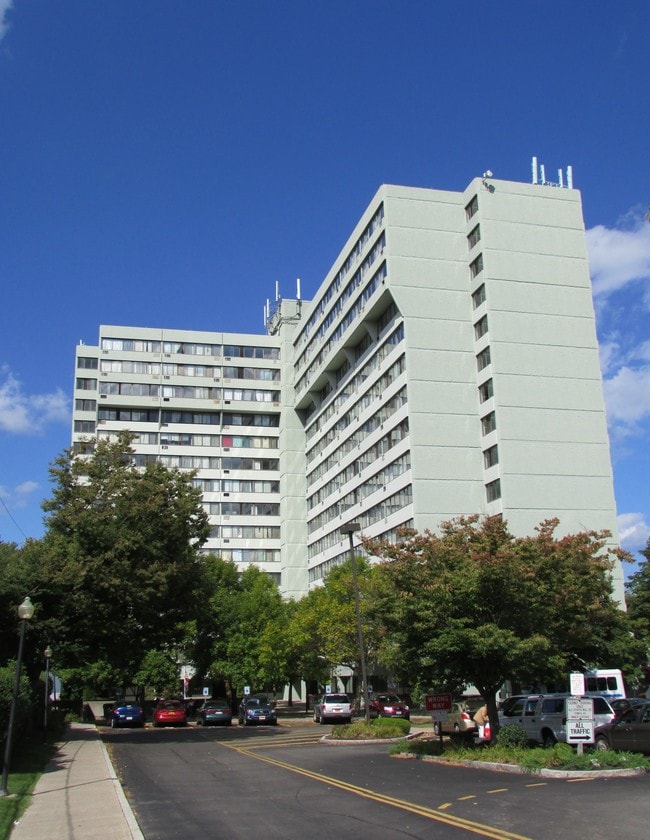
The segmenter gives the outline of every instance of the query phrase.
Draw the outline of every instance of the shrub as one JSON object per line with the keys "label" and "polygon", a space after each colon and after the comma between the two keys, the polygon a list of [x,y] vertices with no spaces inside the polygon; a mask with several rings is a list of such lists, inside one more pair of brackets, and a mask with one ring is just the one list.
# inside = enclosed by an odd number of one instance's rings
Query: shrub
{"label": "shrub", "polygon": [[339,726],[334,727],[330,737],[334,739],[349,740],[366,740],[400,738],[408,734],[410,730],[410,722],[402,719],[378,718],[368,722],[361,720],[349,725]]}
{"label": "shrub", "polygon": [[518,724],[509,724],[502,727],[497,735],[496,742],[498,746],[506,748],[522,748],[528,746],[528,738],[524,729]]}
{"label": "shrub", "polygon": [[371,721],[371,726],[375,733],[375,737],[389,738],[398,737],[402,737],[409,734],[411,726],[410,721],[399,718],[384,718],[380,717]]}

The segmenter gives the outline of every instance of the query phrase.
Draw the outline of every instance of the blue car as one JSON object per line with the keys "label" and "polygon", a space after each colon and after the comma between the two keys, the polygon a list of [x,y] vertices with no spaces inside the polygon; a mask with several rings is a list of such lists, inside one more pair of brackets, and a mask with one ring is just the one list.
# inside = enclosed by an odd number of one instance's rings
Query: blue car
{"label": "blue car", "polygon": [[238,712],[238,723],[244,726],[260,724],[266,724],[277,725],[277,715],[274,706],[267,696],[257,696],[253,695],[244,698],[240,704]]}
{"label": "blue car", "polygon": [[123,727],[144,727],[145,723],[145,716],[143,708],[137,704],[125,703],[119,703],[114,705],[107,715],[107,722],[112,728]]}

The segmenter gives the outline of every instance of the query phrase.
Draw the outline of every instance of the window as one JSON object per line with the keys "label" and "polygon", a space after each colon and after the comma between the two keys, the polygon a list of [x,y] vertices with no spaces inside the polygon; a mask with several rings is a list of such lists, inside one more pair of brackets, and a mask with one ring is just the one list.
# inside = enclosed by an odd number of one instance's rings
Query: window
{"label": "window", "polygon": [[476,194],[465,208],[466,218],[468,220],[472,218],[478,211],[478,198]]}
{"label": "window", "polygon": [[96,407],[96,400],[80,399],[75,399],[75,410],[86,411],[95,411]]}
{"label": "window", "polygon": [[80,378],[76,378],[76,388],[79,390],[96,390],[97,386],[97,379]]}
{"label": "window", "polygon": [[498,448],[496,444],[483,452],[484,458],[484,464],[486,470],[498,464]]}
{"label": "window", "polygon": [[476,340],[480,339],[484,335],[488,332],[488,324],[487,315],[485,315],[474,325],[475,337]]}
{"label": "window", "polygon": [[498,479],[486,485],[486,496],[488,502],[492,502],[501,498],[501,493],[500,480]]}
{"label": "window", "polygon": [[492,397],[494,392],[493,389],[493,379],[489,379],[479,387],[479,397],[481,403],[486,401]]}
{"label": "window", "polygon": [[470,263],[470,274],[472,278],[477,277],[479,273],[483,271],[483,258],[481,253]]}
{"label": "window", "polygon": [[478,308],[481,304],[485,302],[486,298],[485,284],[482,284],[472,295],[472,301],[474,309]]}
{"label": "window", "polygon": [[490,348],[486,347],[482,352],[477,355],[477,366],[479,371],[490,365],[491,361]]}
{"label": "window", "polygon": [[93,369],[93,370],[98,368],[98,358],[82,357],[78,357],[77,362],[77,368],[80,369]]}
{"label": "window", "polygon": [[480,241],[481,237],[480,229],[480,225],[477,225],[470,233],[467,238],[468,242],[468,249],[470,250]]}
{"label": "window", "polygon": [[495,412],[491,412],[482,418],[481,417],[482,433],[484,436],[492,432],[496,429],[496,419]]}
{"label": "window", "polygon": [[87,421],[74,421],[74,431],[78,433],[86,433],[93,434],[95,431],[95,425],[94,421]]}

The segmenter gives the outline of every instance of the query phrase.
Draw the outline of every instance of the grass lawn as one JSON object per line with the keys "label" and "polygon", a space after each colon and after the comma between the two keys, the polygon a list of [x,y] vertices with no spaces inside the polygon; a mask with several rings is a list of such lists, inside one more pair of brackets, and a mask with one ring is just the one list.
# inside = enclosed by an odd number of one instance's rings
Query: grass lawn
{"label": "grass lawn", "polygon": [[45,767],[55,751],[55,747],[51,737],[45,744],[42,733],[35,732],[33,736],[22,738],[14,747],[10,771],[8,779],[9,797],[0,797],[0,840],[7,840],[10,834],[14,822],[19,819],[29,805],[31,792]]}

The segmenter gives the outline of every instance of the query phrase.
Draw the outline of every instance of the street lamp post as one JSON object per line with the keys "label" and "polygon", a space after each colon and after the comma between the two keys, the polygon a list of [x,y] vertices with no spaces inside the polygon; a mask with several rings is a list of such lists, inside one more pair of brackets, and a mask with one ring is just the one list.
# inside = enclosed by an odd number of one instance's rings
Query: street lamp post
{"label": "street lamp post", "polygon": [[45,735],[47,735],[48,719],[49,695],[50,661],[52,654],[52,648],[48,645],[44,652],[46,669],[45,667],[45,681],[44,704],[44,729]]}
{"label": "street lamp post", "polygon": [[353,535],[361,529],[360,523],[350,522],[343,525],[340,529],[340,533],[349,535],[349,552],[353,578],[354,600],[360,663],[364,704],[365,719],[369,722],[369,703],[365,651],[359,601],[359,590],[356,557],[354,552]]}
{"label": "street lamp post", "polygon": [[4,760],[0,790],[0,797],[9,796],[7,788],[11,754],[15,717],[20,685],[21,668],[25,634],[27,621],[31,619],[34,613],[34,607],[29,597],[26,597],[18,609],[18,613],[21,623],[18,653],[15,672],[15,677],[5,747]]}

